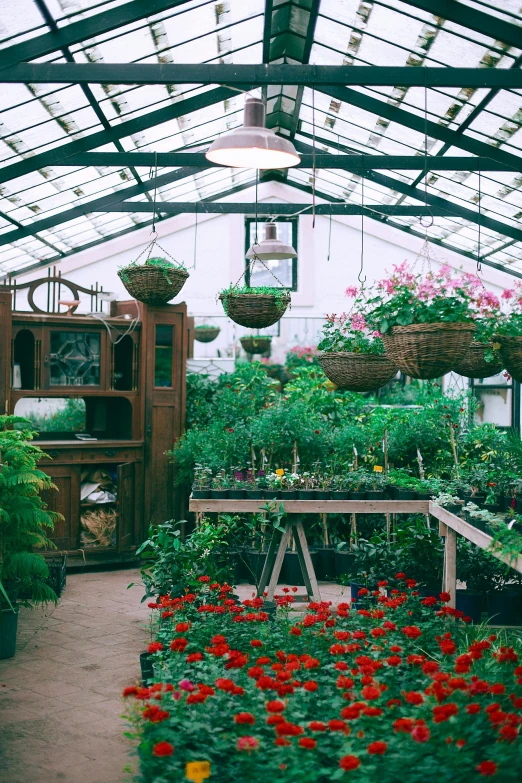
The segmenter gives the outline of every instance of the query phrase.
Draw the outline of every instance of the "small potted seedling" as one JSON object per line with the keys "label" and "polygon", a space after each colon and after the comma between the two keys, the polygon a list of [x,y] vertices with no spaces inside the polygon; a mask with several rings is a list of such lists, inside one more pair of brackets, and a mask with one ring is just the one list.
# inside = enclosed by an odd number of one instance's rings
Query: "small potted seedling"
{"label": "small potted seedling", "polygon": [[375,465],[372,473],[367,476],[365,484],[366,486],[366,495],[368,500],[380,500],[384,499],[385,492],[385,488],[387,484],[386,478],[382,468],[382,466]]}
{"label": "small potted seedling", "polygon": [[362,500],[366,499],[366,492],[364,488],[366,477],[365,471],[361,468],[357,468],[347,475],[347,479],[350,487],[349,496],[349,500]]}
{"label": "small potted seedling", "polygon": [[330,472],[322,472],[316,471],[316,481],[317,487],[315,491],[315,499],[320,500],[329,500],[331,496],[331,489],[333,477]]}
{"label": "small potted seedling", "polygon": [[245,478],[244,474],[242,470],[235,468],[237,469],[233,469],[230,488],[227,496],[231,499],[243,499],[245,496]]}
{"label": "small potted seedling", "polygon": [[298,490],[298,498],[301,500],[313,500],[315,497],[315,480],[313,475],[309,472],[305,472],[300,475]]}
{"label": "small potted seedling", "polygon": [[281,487],[280,496],[282,500],[295,500],[298,496],[297,485],[298,487],[299,477],[297,473],[286,473],[281,478]]}
{"label": "small potted seedling", "polygon": [[434,500],[436,504],[453,514],[459,514],[462,510],[463,503],[459,498],[449,493],[445,493],[443,492],[437,496]]}
{"label": "small potted seedling", "polygon": [[223,468],[217,475],[213,477],[211,485],[211,499],[228,499],[229,491],[231,485],[231,481]]}
{"label": "small potted seedling", "polygon": [[349,496],[349,491],[350,483],[346,474],[337,474],[332,478],[331,493],[331,500],[347,500]]}
{"label": "small potted seedling", "polygon": [[194,470],[194,479],[192,489],[192,499],[207,499],[210,495],[210,490],[212,479],[212,472],[210,468],[197,463]]}

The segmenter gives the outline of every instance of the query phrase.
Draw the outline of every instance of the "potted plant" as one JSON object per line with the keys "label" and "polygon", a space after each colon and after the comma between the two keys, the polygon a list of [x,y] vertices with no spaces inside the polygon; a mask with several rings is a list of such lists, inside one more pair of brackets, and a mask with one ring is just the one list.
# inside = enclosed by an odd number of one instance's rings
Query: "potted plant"
{"label": "potted plant", "polygon": [[272,337],[265,335],[250,335],[248,336],[244,336],[240,338],[240,342],[245,352],[249,354],[264,354],[270,350],[271,346]]}
{"label": "potted plant", "polygon": [[264,470],[261,470],[256,473],[251,469],[246,471],[246,484],[245,495],[247,499],[254,500],[259,500],[264,498],[264,490],[266,486],[266,475]]}
{"label": "potted plant", "polygon": [[[0,519],[0,659],[10,658],[15,654],[18,613],[17,601],[19,592],[28,595],[29,599],[23,601],[26,606],[48,602],[57,602],[57,595],[48,584],[49,572],[45,558],[34,549],[51,549],[55,547],[47,536],[47,531],[53,529],[54,522],[61,519],[60,515],[48,510],[39,493],[55,488],[49,476],[37,468],[37,462],[45,455],[40,448],[31,442],[35,433],[25,427],[30,423],[20,417],[0,416]],[[6,429],[17,426],[25,429]]]}
{"label": "potted plant", "polygon": [[299,481],[299,477],[297,473],[285,473],[281,478],[281,485],[280,496],[282,500],[295,500],[298,496],[298,491],[297,489]]}
{"label": "potted plant", "polygon": [[434,502],[438,505],[451,513],[455,514],[459,514],[462,509],[462,501],[457,497],[446,492],[447,493],[442,492],[436,498],[435,496]]}
{"label": "potted plant", "polygon": [[315,477],[309,472],[305,472],[299,475],[298,492],[298,496],[299,500],[313,500],[315,497]]}
{"label": "potted plant", "polygon": [[163,257],[148,257],[144,264],[138,264],[139,259],[119,269],[118,275],[129,294],[136,299],[150,305],[162,305],[168,303],[179,293],[190,275],[183,264],[179,264],[172,259],[172,262]]}
{"label": "potted plant", "polygon": [[226,289],[222,290],[218,297],[227,316],[236,323],[242,326],[253,328],[264,328],[272,325],[280,320],[290,303],[290,292],[285,288],[238,286],[231,285]]}
{"label": "potted plant", "polygon": [[436,271],[430,271],[425,275],[415,273],[406,262],[394,266],[394,272],[387,278],[377,283],[373,294],[368,297],[367,305],[369,309],[367,320],[371,326],[382,334],[386,353],[402,372],[414,378],[429,379],[441,377],[452,369],[466,354],[475,331],[472,309],[472,298],[466,278],[452,279],[452,271],[446,264]]}
{"label": "potted plant", "polygon": [[264,491],[264,497],[269,500],[274,500],[278,498],[280,493],[281,485],[281,479],[282,477],[280,473],[274,472],[266,475],[266,487]]}
{"label": "potted plant", "polygon": [[194,469],[194,479],[192,487],[192,497],[195,499],[206,499],[210,497],[210,491],[212,480],[212,471],[209,467],[197,464]]}
{"label": "potted plant", "polygon": [[429,500],[440,494],[443,490],[444,483],[441,479],[433,478],[423,479],[419,479],[417,486],[417,497],[421,500]]}
{"label": "potted plant", "polygon": [[218,336],[220,332],[220,327],[209,324],[200,324],[195,327],[194,332],[194,339],[199,342],[205,343],[209,343],[215,340]]}
{"label": "potted plant", "polygon": [[401,468],[397,469],[390,469],[388,476],[389,482],[396,500],[413,500],[417,498],[416,485],[416,479],[412,477],[408,470]]}
{"label": "potted plant", "polygon": [[229,490],[231,485],[231,481],[223,468],[222,470],[212,478],[211,485],[211,499],[227,499],[229,495]]}
{"label": "potted plant", "polygon": [[365,483],[366,489],[366,496],[368,500],[382,500],[385,496],[385,490],[387,486],[387,479],[384,472],[375,471],[375,469],[372,473],[367,475]]}
{"label": "potted plant", "polygon": [[316,482],[315,499],[320,500],[329,500],[331,496],[331,491],[332,481],[333,477],[328,472],[322,472],[316,471]]}
{"label": "potted plant", "polygon": [[362,468],[356,468],[346,475],[346,481],[349,487],[349,500],[366,500],[366,493],[365,488],[367,476],[366,471]]}
{"label": "potted plant", "polygon": [[245,496],[246,485],[244,472],[241,469],[235,468],[232,472],[230,487],[228,491],[228,495],[229,499],[243,499]]}
{"label": "potted plant", "polygon": [[380,336],[368,329],[364,315],[360,313],[349,315],[344,313],[339,316],[335,314],[329,315],[323,328],[322,338],[318,346],[319,353],[318,360],[327,377],[339,388],[357,392],[367,392],[376,390],[390,381],[397,374],[397,368],[385,354],[384,344]]}
{"label": "potted plant", "polygon": [[349,497],[349,479],[346,474],[337,474],[332,477],[331,492],[331,500],[347,500]]}

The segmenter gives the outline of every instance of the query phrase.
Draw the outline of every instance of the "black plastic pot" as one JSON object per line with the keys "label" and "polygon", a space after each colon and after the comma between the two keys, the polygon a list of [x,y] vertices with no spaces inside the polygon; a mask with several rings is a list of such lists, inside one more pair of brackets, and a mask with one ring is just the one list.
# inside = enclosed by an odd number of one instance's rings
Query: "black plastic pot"
{"label": "black plastic pot", "polygon": [[432,497],[433,496],[429,493],[421,492],[417,492],[417,499],[420,500],[430,500]]}
{"label": "black plastic pot", "polygon": [[331,499],[334,500],[347,500],[349,497],[349,491],[333,490],[331,493]]}
{"label": "black plastic pot", "polygon": [[[304,580],[302,575],[297,552],[286,551],[279,579],[279,583],[286,584],[292,586],[304,586]],[[317,563],[317,551],[310,550],[310,554],[315,572]]]}
{"label": "black plastic pot", "polygon": [[522,513],[522,499],[521,499],[517,497],[515,500],[515,509],[516,513]]}
{"label": "black plastic pot", "polygon": [[146,686],[149,681],[153,679],[153,659],[151,654],[147,652],[140,653],[140,663],[142,682]]}
{"label": "black plastic pot", "polygon": [[264,498],[270,500],[278,499],[279,495],[279,490],[275,490],[265,489],[264,492]]}
{"label": "black plastic pot", "polygon": [[345,575],[350,574],[353,568],[354,556],[352,552],[340,550],[335,552],[335,571],[336,577],[346,576]]}
{"label": "black plastic pot", "polygon": [[376,490],[366,491],[366,496],[368,500],[383,500],[385,494],[384,490],[378,491]]}
{"label": "black plastic pot", "polygon": [[466,503],[469,502],[472,496],[470,492],[467,490],[459,489],[456,493],[458,497],[466,502]]}
{"label": "black plastic pot", "polygon": [[[3,587],[11,604],[14,605],[17,601],[19,597],[21,588],[21,580],[19,578],[12,580],[5,580],[3,583]],[[10,608],[4,597],[5,596],[0,592],[0,608]]]}
{"label": "black plastic pot", "polygon": [[329,500],[331,494],[329,490],[315,490],[315,499],[318,500]]}
{"label": "black plastic pot", "polygon": [[8,607],[0,609],[0,660],[12,658],[15,654],[16,648],[16,643],[18,619],[18,609],[14,605],[14,610]]}
{"label": "black plastic pot", "polygon": [[488,524],[484,521],[480,519],[469,517],[469,524],[470,524],[490,536],[492,532]]}
{"label": "black plastic pot", "polygon": [[463,612],[465,616],[471,617],[473,623],[478,624],[481,622],[481,618],[483,603],[483,594],[461,589],[457,589],[456,594],[456,609]]}
{"label": "black plastic pot", "polygon": [[462,512],[462,506],[459,504],[448,504],[444,506],[443,507],[443,508],[453,514],[457,515],[461,510]]}
{"label": "black plastic pot", "polygon": [[245,494],[245,498],[249,500],[259,500],[264,499],[264,490],[246,490]]}
{"label": "black plastic pot", "polygon": [[352,500],[365,500],[367,492],[351,491],[349,493],[349,499]]}
{"label": "black plastic pot", "polygon": [[209,489],[202,489],[200,490],[192,490],[192,498],[195,499],[206,499],[210,498],[211,494],[211,490]]}
{"label": "black plastic pot", "polygon": [[514,497],[510,496],[503,496],[502,500],[503,510],[505,511],[509,511],[514,507],[516,507],[516,500]]}
{"label": "black plastic pot", "polygon": [[486,498],[486,494],[479,493],[475,495],[473,495],[469,498],[469,502],[475,503],[476,505],[481,506],[485,503]]}
{"label": "black plastic pot", "polygon": [[298,495],[298,494],[297,490],[281,490],[280,492],[280,496],[281,500],[293,500],[297,499]]}
{"label": "black plastic pot", "polygon": [[396,498],[399,500],[413,500],[417,499],[417,492],[407,489],[398,487],[396,490]]}
{"label": "black plastic pot", "polygon": [[316,567],[315,567],[317,579],[321,581],[335,581],[336,574],[335,551],[330,548],[317,549],[316,562]]}
{"label": "black plastic pot", "polygon": [[229,491],[227,490],[218,490],[212,489],[211,492],[211,498],[214,499],[227,499],[229,495]]}
{"label": "black plastic pot", "polygon": [[299,490],[298,493],[298,499],[301,500],[311,500],[315,499],[315,490]]}
{"label": "black plastic pot", "polygon": [[503,509],[500,503],[485,503],[483,506],[484,509],[492,513],[498,513],[503,510]]}
{"label": "black plastic pot", "polygon": [[522,621],[522,595],[521,591],[505,589],[507,590],[497,591],[488,594],[488,598],[487,611],[490,625],[519,625]]}
{"label": "black plastic pot", "polygon": [[242,489],[232,489],[228,491],[228,495],[229,499],[244,499],[245,495],[245,491]]}

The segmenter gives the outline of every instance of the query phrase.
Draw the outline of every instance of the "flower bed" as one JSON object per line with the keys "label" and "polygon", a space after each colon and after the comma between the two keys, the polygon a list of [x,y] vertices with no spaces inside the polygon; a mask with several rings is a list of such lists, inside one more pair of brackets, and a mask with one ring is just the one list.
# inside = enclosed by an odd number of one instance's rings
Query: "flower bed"
{"label": "flower bed", "polygon": [[522,646],[519,636],[510,641],[467,626],[459,613],[445,606],[448,596],[422,598],[403,573],[394,580],[380,583],[374,593],[360,590],[357,609],[344,602],[335,608],[326,603],[309,605],[303,618],[287,611],[293,597],[291,590],[278,599],[277,616],[271,617],[259,598],[239,603],[228,585],[208,584],[208,577],[200,577],[200,589],[173,599],[165,597],[150,606],[156,614],[157,638],[148,648],[155,660],[156,681],[148,687],[127,687],[124,693],[141,763],[141,780],[148,783],[184,780],[187,762],[210,761],[212,781],[222,783],[271,780],[316,783],[338,780],[421,783],[444,780],[461,783],[493,776],[505,782],[520,780],[522,704]]}

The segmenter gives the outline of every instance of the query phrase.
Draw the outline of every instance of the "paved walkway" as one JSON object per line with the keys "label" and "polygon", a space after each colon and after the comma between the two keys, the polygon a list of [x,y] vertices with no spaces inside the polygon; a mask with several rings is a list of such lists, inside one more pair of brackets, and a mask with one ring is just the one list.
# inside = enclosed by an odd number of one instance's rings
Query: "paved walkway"
{"label": "paved walkway", "polygon": [[[130,744],[122,735],[125,728],[122,713],[121,690],[140,678],[139,657],[148,642],[148,611],[146,603],[141,604],[142,589],[138,586],[127,591],[127,584],[139,581],[139,572],[135,570],[68,575],[66,588],[58,607],[21,611],[19,620],[18,647],[15,658],[0,662],[0,783],[126,783],[132,781],[134,760],[129,754]],[[332,584],[321,584],[323,600],[337,601],[342,589]],[[254,587],[243,585],[237,590],[242,599],[251,597]]]}

